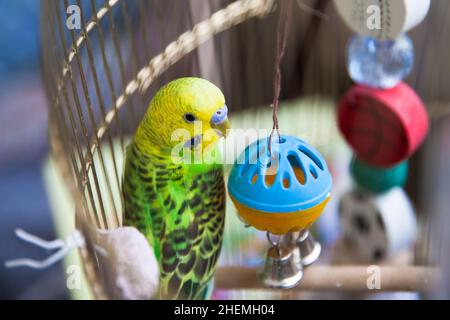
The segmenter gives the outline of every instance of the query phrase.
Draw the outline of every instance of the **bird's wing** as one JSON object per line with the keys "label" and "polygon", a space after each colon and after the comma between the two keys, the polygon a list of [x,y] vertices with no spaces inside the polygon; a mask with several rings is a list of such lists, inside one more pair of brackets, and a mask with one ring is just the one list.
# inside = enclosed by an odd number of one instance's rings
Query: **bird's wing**
{"label": "bird's wing", "polygon": [[[124,202],[124,208],[123,225],[130,225],[135,227],[146,236],[150,244],[155,247],[154,244],[155,240],[153,235],[153,231],[156,226],[154,222],[153,212],[159,202],[154,189],[154,182],[153,175],[147,164],[146,159],[139,155],[132,143],[127,147],[122,186]],[[159,257],[159,254],[154,247],[156,256]]]}

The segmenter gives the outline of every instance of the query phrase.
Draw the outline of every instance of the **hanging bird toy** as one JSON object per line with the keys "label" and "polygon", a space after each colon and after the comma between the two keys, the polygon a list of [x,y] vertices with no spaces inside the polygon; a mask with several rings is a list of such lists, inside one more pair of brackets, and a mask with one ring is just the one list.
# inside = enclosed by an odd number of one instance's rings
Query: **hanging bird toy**
{"label": "hanging bird toy", "polygon": [[266,286],[280,288],[289,288],[298,284],[303,274],[303,266],[310,264],[316,260],[320,253],[320,244],[316,243],[307,230],[323,211],[330,197],[332,179],[325,160],[315,148],[303,141],[293,136],[280,135],[277,114],[281,75],[279,66],[284,53],[286,43],[287,27],[289,23],[290,1],[281,1],[277,43],[277,55],[275,63],[274,97],[273,108],[273,127],[270,135],[249,145],[237,159],[231,171],[228,183],[229,194],[237,209],[239,215],[247,224],[267,233],[267,237],[272,246],[268,251],[265,266],[261,273],[261,278]]}
{"label": "hanging bird toy", "polygon": [[308,228],[318,217],[328,201],[331,188],[331,177],[325,161],[317,150],[305,142],[292,136],[283,136],[278,140],[273,140],[270,153],[268,146],[268,138],[263,138],[248,146],[237,160],[230,174],[229,181],[229,193],[238,210],[240,216],[249,224],[260,230],[267,231],[276,235],[281,235]]}
{"label": "hanging bird toy", "polygon": [[340,199],[339,214],[344,237],[357,254],[369,262],[378,261],[411,247],[415,240],[417,225],[413,208],[407,196],[402,189],[408,177],[408,158],[412,156],[424,140],[429,129],[429,119],[424,103],[414,90],[403,81],[411,72],[414,62],[414,47],[413,42],[406,33],[421,22],[426,16],[430,7],[430,0],[416,1],[407,0],[385,1],[382,13],[383,17],[380,28],[369,30],[361,22],[367,13],[366,9],[374,2],[369,0],[364,0],[357,4],[351,0],[334,0],[335,5],[344,22],[356,33],[348,45],[347,65],[348,73],[356,84],[340,100],[337,110],[337,120],[340,131],[355,154],[349,168],[356,187]]}
{"label": "hanging bird toy", "polygon": [[[305,142],[294,137],[284,135],[273,141],[269,152],[269,137],[259,140],[247,147],[237,160],[230,174],[228,185],[229,194],[237,209],[239,216],[248,224],[259,230],[267,231],[269,241],[273,246],[268,253],[268,265],[262,275],[265,283],[272,287],[291,287],[297,284],[301,278],[301,266],[310,264],[316,260],[320,252],[320,245],[313,241],[307,230],[310,226],[320,215],[324,209],[330,197],[332,178],[325,161],[317,150]],[[271,234],[280,236],[285,235],[287,245],[273,240]],[[291,267],[284,267],[285,262]],[[297,244],[294,249],[293,244]],[[277,271],[272,269],[281,269]]]}

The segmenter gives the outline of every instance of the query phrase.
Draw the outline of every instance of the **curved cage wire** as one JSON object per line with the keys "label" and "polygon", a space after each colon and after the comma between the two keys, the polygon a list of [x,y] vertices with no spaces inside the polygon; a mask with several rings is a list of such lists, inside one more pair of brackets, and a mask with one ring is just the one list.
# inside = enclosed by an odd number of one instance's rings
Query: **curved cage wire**
{"label": "curved cage wire", "polygon": [[[223,89],[231,114],[245,108],[256,111],[258,106],[268,106],[272,99],[273,62],[275,51],[276,0],[267,0],[147,1],[143,0],[66,0],[62,1],[42,1],[41,30],[42,72],[49,105],[49,140],[55,162],[74,201],[78,228],[114,228],[121,225],[122,207],[121,183],[123,158],[128,139],[136,128],[155,91],[170,80],[183,76],[199,76],[209,79]],[[350,79],[346,76],[345,49],[350,32],[343,27],[330,0],[304,1],[310,7],[326,15],[314,15],[296,5],[286,56],[282,65],[282,99],[318,93],[336,99],[351,85]],[[449,92],[446,88],[446,75],[450,74],[450,64],[441,65],[448,54],[448,41],[443,41],[449,29],[447,16],[450,6],[447,2],[434,2],[429,19],[412,34],[416,47],[417,62],[413,73],[408,80],[427,102],[437,102],[428,106],[431,116],[440,119],[449,114]],[[307,130],[323,132],[322,140],[332,145],[335,132],[329,131],[329,125],[334,119],[320,117],[320,110],[312,109]],[[92,264],[86,272],[93,283],[99,278],[93,257],[93,249],[83,253],[83,262]],[[434,193],[430,191],[420,198],[420,209],[440,210],[439,202],[433,202]],[[69,28],[67,24],[75,8],[80,8],[80,28]],[[415,183],[408,190],[416,195],[434,182],[424,179],[423,184]],[[415,177],[430,177],[424,165],[416,165]],[[424,252],[428,252],[430,233],[428,228],[424,233]],[[101,287],[97,289],[97,298],[106,296]],[[434,79],[435,86],[431,86],[427,79]],[[256,112],[250,117],[258,119],[260,115]],[[443,129],[432,133],[442,136]],[[426,48],[439,47],[434,51]]]}

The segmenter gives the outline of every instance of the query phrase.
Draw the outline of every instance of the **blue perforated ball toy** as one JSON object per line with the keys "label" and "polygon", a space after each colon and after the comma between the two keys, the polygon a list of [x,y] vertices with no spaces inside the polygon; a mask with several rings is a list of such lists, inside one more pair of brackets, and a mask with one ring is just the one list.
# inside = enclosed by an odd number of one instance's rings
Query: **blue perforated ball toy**
{"label": "blue perforated ball toy", "polygon": [[236,160],[229,177],[228,186],[229,193],[240,215],[246,223],[258,229],[276,234],[283,234],[308,228],[320,215],[329,199],[332,185],[332,178],[325,161],[321,154],[312,146],[297,138],[285,135],[272,138],[271,153],[268,147],[268,138],[261,139],[249,145]]}

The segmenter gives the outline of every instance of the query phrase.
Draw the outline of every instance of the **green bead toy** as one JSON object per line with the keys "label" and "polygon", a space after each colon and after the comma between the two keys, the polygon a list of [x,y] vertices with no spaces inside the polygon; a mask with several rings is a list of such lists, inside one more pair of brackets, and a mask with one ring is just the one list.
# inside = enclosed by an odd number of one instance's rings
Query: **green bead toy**
{"label": "green bead toy", "polygon": [[404,161],[399,164],[389,168],[377,168],[369,165],[361,161],[361,160],[354,156],[351,162],[350,168],[351,174],[358,186],[371,192],[376,193],[383,193],[396,186],[403,187],[406,182],[408,174],[408,161]]}

